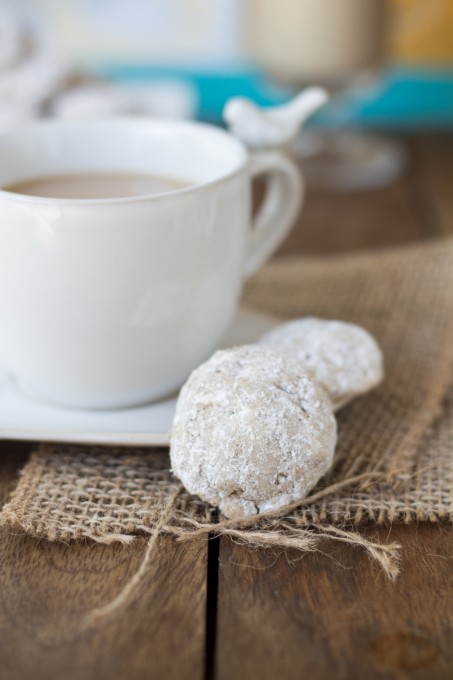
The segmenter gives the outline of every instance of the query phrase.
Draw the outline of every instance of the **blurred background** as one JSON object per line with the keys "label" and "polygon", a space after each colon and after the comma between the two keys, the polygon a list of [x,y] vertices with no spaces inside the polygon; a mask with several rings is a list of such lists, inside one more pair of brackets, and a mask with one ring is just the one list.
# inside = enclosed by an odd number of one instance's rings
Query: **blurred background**
{"label": "blurred background", "polygon": [[338,191],[382,186],[396,178],[407,161],[404,148],[391,134],[412,130],[444,130],[453,127],[453,1],[445,0],[0,0],[0,129],[37,116],[81,117],[121,113],[154,114],[174,117],[193,118],[221,124],[223,103],[233,95],[246,96],[263,105],[281,105],[306,84],[323,83],[332,94],[330,103],[314,120],[291,151],[302,160],[312,183],[326,183]]}

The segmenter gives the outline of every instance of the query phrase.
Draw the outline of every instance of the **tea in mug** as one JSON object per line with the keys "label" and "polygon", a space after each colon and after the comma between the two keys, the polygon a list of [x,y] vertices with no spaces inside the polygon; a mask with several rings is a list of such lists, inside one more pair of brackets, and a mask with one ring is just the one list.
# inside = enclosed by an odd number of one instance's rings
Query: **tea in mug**
{"label": "tea in mug", "polygon": [[131,197],[164,193],[189,187],[191,183],[178,179],[143,173],[113,172],[88,172],[82,173],[63,174],[39,177],[11,184],[2,188],[6,191],[30,196],[63,199],[110,199]]}

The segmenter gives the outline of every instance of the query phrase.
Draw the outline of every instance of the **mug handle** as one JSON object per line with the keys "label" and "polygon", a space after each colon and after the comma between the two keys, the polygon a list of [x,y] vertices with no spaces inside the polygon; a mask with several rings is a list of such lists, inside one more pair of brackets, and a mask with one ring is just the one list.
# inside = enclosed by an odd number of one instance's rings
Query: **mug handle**
{"label": "mug handle", "polygon": [[277,248],[288,234],[302,205],[305,194],[305,185],[300,171],[295,164],[281,153],[272,151],[251,152],[249,171],[251,180],[260,175],[269,175],[269,181],[263,203],[253,222],[249,240],[244,272],[245,278],[249,278],[258,270]]}

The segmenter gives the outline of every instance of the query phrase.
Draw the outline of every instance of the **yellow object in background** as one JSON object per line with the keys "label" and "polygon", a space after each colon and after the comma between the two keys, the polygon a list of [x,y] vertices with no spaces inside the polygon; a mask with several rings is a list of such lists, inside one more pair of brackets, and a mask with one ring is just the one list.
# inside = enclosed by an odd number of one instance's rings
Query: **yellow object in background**
{"label": "yellow object in background", "polygon": [[440,66],[453,63],[453,0],[392,0],[394,12],[392,39],[392,56],[398,61],[410,62],[419,65],[431,65],[436,64]]}

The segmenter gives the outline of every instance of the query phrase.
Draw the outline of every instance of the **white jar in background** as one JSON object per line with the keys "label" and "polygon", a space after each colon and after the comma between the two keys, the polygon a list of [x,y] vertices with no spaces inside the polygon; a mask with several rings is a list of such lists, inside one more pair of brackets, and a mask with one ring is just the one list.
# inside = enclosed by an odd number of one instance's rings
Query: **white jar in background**
{"label": "white jar in background", "polygon": [[250,50],[253,57],[280,81],[289,82],[317,81],[327,83],[348,80],[354,74],[375,69],[381,61],[384,53],[384,47],[387,1],[383,0],[250,0],[249,30]]}

